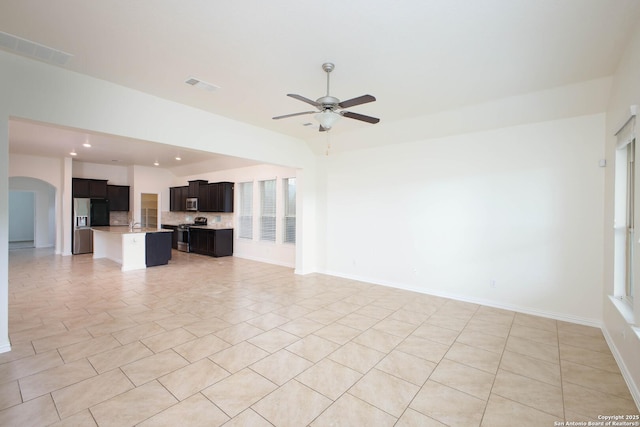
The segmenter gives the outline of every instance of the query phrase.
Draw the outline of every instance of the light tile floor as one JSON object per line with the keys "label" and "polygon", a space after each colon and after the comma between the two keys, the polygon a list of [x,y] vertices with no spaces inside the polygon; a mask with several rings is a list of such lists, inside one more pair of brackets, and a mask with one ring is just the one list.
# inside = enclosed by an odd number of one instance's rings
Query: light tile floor
{"label": "light tile floor", "polygon": [[597,420],[598,415],[638,414],[638,410],[599,329],[317,274],[296,277],[290,269],[231,257],[217,259],[174,251],[170,265],[124,273],[110,260],[92,260],[91,255],[55,256],[50,250],[11,250],[9,257],[9,322],[12,351],[0,355],[0,426],[219,426],[554,426],[556,422]]}

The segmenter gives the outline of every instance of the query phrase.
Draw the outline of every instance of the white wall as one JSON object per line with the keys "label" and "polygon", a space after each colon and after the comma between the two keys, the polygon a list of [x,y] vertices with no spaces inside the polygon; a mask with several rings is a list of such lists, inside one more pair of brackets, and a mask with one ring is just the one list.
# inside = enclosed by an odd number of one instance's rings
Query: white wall
{"label": "white wall", "polygon": [[[604,278],[603,301],[604,307],[603,330],[634,397],[636,404],[640,406],[640,284],[636,284],[636,294],[633,305],[611,298],[614,293],[614,167],[607,168],[606,181],[604,231],[605,236],[604,247]],[[640,105],[640,34],[640,26],[638,26],[624,53],[623,57],[613,78],[611,95],[607,111],[606,134],[606,153],[612,164],[615,158],[616,139],[614,135],[623,123],[630,117],[630,105]],[[636,215],[640,214],[640,200],[636,194]],[[640,124],[637,120],[635,133],[639,136]],[[640,249],[640,244],[636,243],[636,254]],[[636,152],[636,166],[639,156]]]}
{"label": "white wall", "polygon": [[10,190],[9,195],[9,242],[16,242],[35,241],[35,193],[30,191],[14,191]]}
{"label": "white wall", "polygon": [[603,155],[604,113],[580,117],[344,153],[327,157],[326,272],[338,275],[589,324],[599,325],[601,317],[602,237],[604,170],[597,165]]}
{"label": "white wall", "polygon": [[128,178],[128,166],[107,165],[78,161],[74,160],[72,163],[73,177],[91,179],[108,179],[110,185],[129,185]]}

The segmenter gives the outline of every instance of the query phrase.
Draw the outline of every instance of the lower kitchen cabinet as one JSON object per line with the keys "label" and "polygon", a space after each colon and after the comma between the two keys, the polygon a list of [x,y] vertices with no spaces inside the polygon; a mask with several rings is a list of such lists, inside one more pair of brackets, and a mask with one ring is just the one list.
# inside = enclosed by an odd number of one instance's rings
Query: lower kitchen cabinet
{"label": "lower kitchen cabinet", "polygon": [[209,229],[190,227],[189,233],[190,237],[190,251],[199,254],[217,257],[231,256],[233,253],[233,229]]}
{"label": "lower kitchen cabinet", "polygon": [[196,229],[191,227],[189,231],[189,251],[195,253],[206,255],[209,255],[208,250],[207,241],[208,231],[203,229]]}
{"label": "lower kitchen cabinet", "polygon": [[171,251],[171,234],[167,232],[150,232],[145,234],[145,262],[147,267],[162,265],[166,265],[172,256]]}

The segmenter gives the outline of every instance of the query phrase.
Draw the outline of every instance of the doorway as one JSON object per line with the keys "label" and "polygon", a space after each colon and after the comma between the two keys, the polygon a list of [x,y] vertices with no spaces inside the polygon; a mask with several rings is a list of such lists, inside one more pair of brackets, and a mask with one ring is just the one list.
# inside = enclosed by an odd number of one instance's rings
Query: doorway
{"label": "doorway", "polygon": [[158,228],[158,194],[148,193],[141,193],[141,226],[147,228]]}

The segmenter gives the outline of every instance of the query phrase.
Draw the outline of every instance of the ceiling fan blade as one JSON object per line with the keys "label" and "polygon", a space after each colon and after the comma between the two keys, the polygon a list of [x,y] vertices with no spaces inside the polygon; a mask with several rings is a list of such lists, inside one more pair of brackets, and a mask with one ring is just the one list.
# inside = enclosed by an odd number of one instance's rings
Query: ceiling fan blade
{"label": "ceiling fan blade", "polygon": [[360,114],[346,111],[340,113],[345,117],[362,121],[374,124],[379,122],[380,120],[381,119],[377,118]]}
{"label": "ceiling fan blade", "polygon": [[371,95],[365,95],[358,97],[354,98],[344,101],[341,102],[337,105],[341,108],[347,108],[371,102],[376,101],[375,97]]}
{"label": "ceiling fan blade", "polygon": [[301,101],[309,104],[319,108],[321,105],[315,101],[312,100],[307,98],[300,95],[294,94],[287,94],[287,96],[288,96]]}
{"label": "ceiling fan blade", "polygon": [[307,112],[302,112],[289,114],[273,117],[274,120],[276,120],[291,117],[303,115],[317,113],[317,111],[305,111]]}

